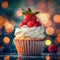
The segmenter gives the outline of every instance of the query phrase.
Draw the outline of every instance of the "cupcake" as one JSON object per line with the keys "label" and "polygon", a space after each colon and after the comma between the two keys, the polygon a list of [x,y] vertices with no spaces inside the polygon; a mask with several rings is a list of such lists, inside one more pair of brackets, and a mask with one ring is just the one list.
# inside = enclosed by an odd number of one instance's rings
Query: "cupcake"
{"label": "cupcake", "polygon": [[15,37],[13,41],[14,41],[14,45],[16,46],[17,53],[20,55],[27,56],[29,56],[32,55],[30,56],[34,55],[32,56],[40,55],[42,52],[44,48],[44,41],[45,43],[44,39],[45,37],[44,28],[40,21],[37,19],[36,14],[40,13],[38,12],[33,13],[29,7],[28,10],[28,11],[23,12],[24,16],[25,14],[23,22],[20,22],[19,27],[15,29],[15,34],[14,32]]}

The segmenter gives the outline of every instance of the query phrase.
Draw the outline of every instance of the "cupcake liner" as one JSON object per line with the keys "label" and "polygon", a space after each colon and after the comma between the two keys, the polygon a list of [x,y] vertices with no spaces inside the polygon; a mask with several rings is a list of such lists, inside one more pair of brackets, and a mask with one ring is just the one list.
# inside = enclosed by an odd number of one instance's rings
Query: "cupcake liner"
{"label": "cupcake liner", "polygon": [[35,40],[37,41],[33,40],[14,40],[14,43],[16,47],[17,51],[19,55],[30,56],[28,55],[32,56],[33,54],[33,56],[40,55],[42,52],[44,48],[45,44],[44,45],[45,41],[43,41]]}

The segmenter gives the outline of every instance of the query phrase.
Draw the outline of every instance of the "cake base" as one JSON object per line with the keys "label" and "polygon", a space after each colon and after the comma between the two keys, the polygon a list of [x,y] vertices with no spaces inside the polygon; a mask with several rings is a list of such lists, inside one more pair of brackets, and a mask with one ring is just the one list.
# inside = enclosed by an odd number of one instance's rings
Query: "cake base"
{"label": "cake base", "polygon": [[14,42],[14,46],[15,44],[16,48],[18,55],[29,56],[33,56],[40,55],[41,54],[43,50],[45,45],[45,41],[40,39],[41,40],[29,40],[23,39],[25,40],[22,39],[21,41],[21,38],[16,39],[15,37]]}

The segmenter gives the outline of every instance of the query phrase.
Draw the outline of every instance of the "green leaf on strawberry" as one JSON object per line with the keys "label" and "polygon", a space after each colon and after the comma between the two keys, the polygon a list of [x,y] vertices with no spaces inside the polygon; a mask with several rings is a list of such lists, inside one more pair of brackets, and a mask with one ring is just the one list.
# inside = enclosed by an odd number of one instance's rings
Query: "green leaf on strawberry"
{"label": "green leaf on strawberry", "polygon": [[24,14],[26,14],[26,12],[21,12]]}
{"label": "green leaf on strawberry", "polygon": [[34,14],[37,15],[35,14],[39,14],[39,12],[35,12]]}
{"label": "green leaf on strawberry", "polygon": [[28,10],[28,11],[32,13],[32,11],[29,7]]}
{"label": "green leaf on strawberry", "polygon": [[28,11],[27,11],[23,9],[22,10],[24,11],[23,14],[31,14],[35,14],[35,15],[39,13],[40,12],[37,12],[33,13],[31,9],[29,8],[28,7]]}

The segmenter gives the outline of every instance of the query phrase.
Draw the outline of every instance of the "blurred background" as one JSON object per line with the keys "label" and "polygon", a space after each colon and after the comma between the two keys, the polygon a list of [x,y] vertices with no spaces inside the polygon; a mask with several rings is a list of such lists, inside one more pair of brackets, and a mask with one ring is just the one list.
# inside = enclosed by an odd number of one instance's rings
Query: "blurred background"
{"label": "blurred background", "polygon": [[26,10],[29,8],[31,8],[33,12],[38,11],[40,12],[37,16],[40,20],[42,24],[43,24],[45,28],[45,32],[47,36],[46,39],[45,45],[46,45],[43,51],[44,53],[47,52],[48,48],[51,44],[55,44],[58,48],[58,54],[60,51],[60,0],[0,0],[0,53],[16,53],[16,50],[13,42],[14,36],[14,32],[16,27],[17,28],[19,24],[24,18],[23,19],[24,15],[22,13],[22,8]]}

